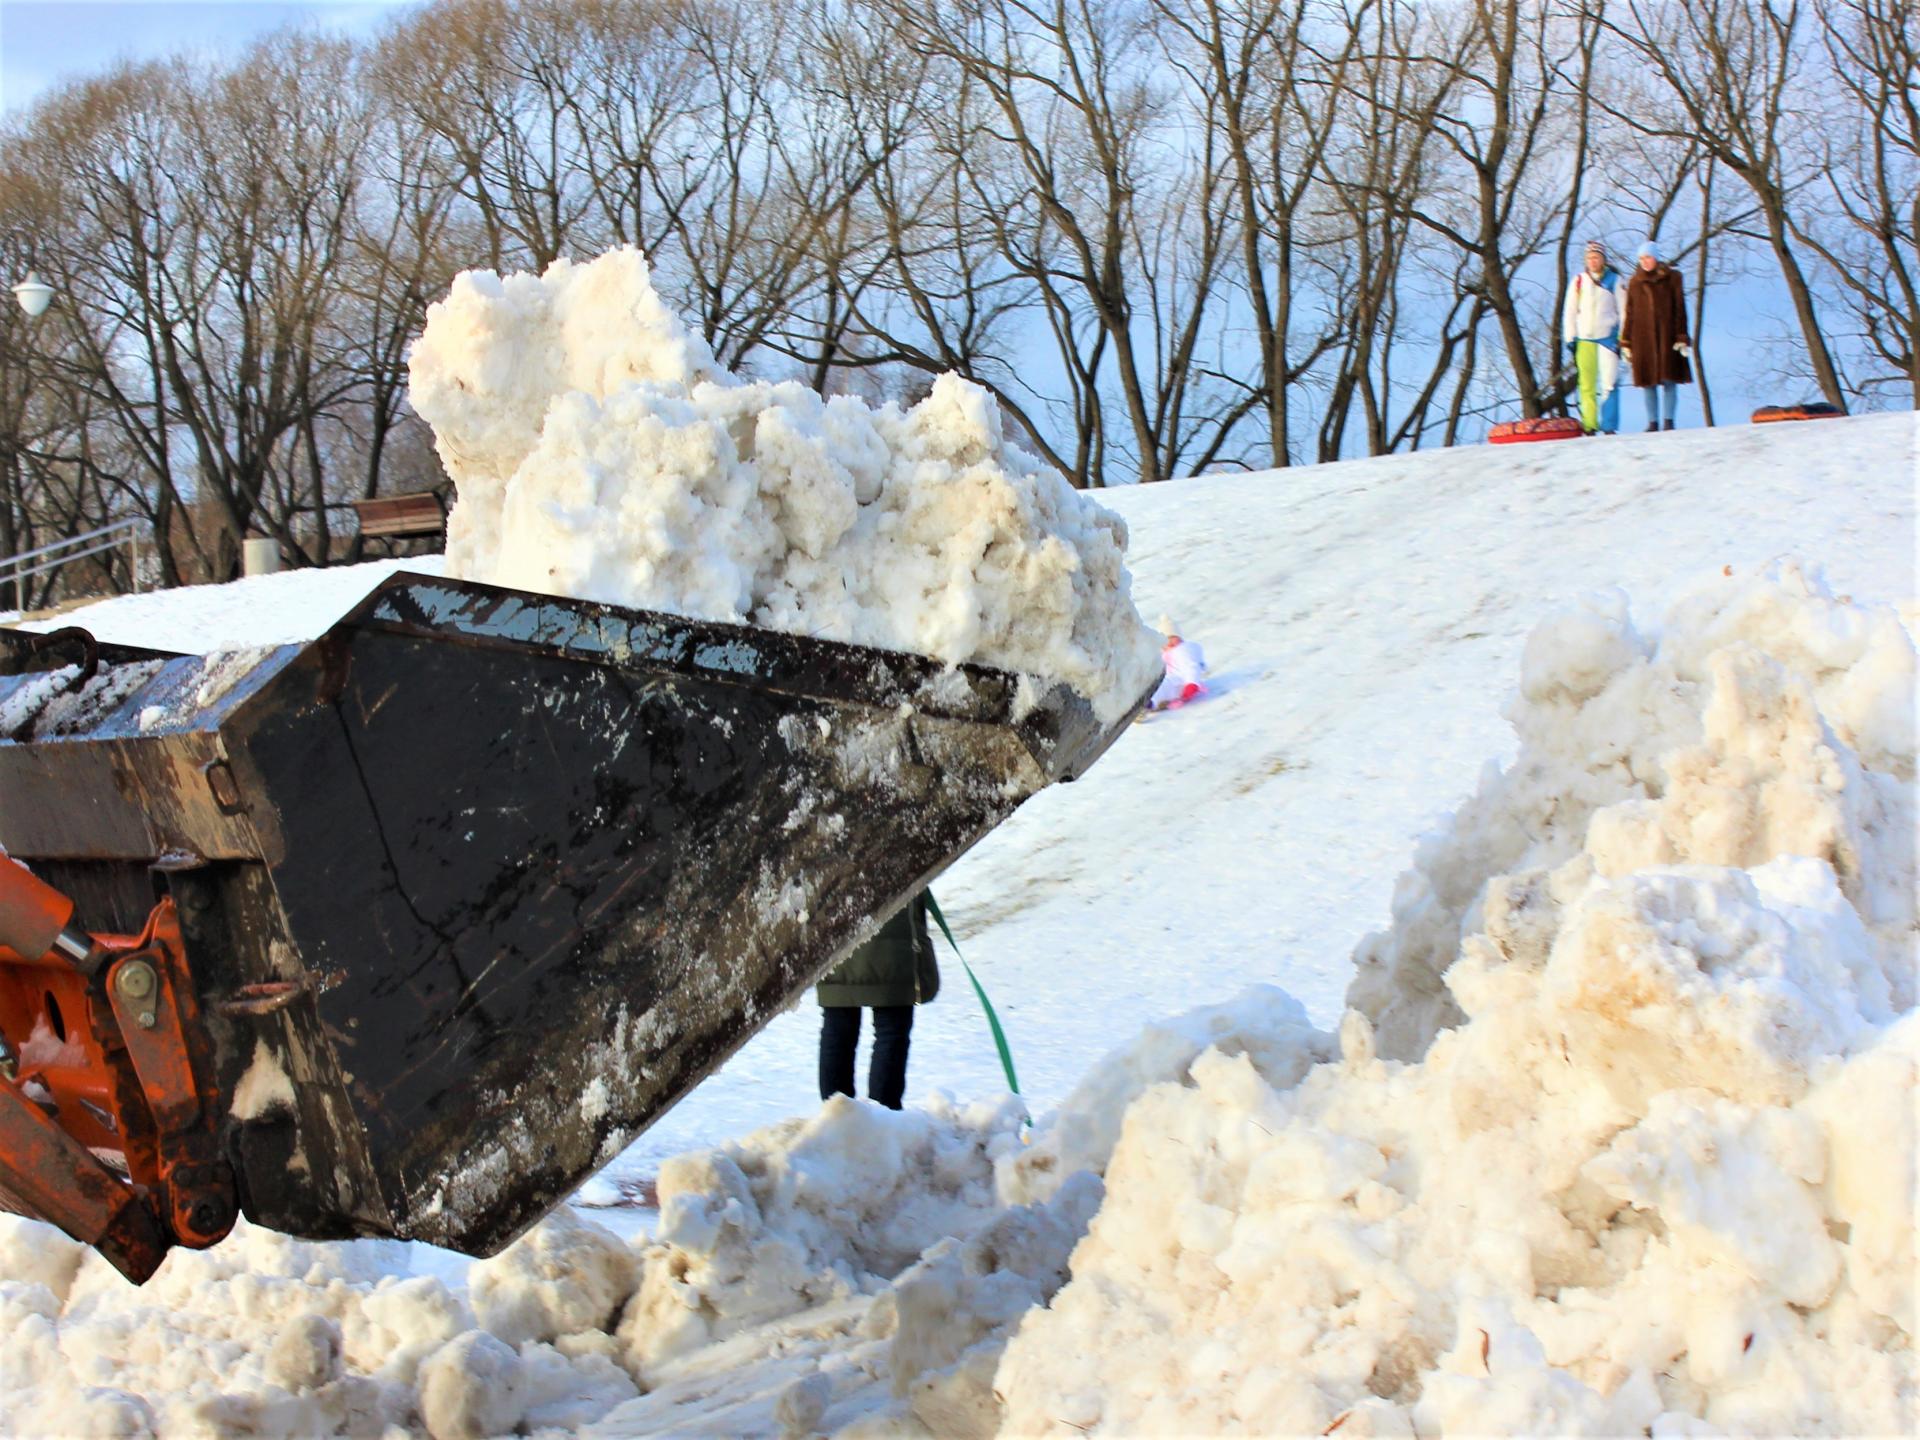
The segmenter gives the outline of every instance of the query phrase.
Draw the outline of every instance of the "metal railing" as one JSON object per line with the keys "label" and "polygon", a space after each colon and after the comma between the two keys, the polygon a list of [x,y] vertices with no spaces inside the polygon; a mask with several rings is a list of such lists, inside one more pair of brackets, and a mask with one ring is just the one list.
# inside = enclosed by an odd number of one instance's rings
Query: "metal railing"
{"label": "metal railing", "polygon": [[0,586],[56,570],[74,561],[126,545],[129,551],[129,572],[133,590],[138,593],[140,586],[139,566],[141,537],[148,527],[148,522],[138,518],[129,518],[0,560]]}

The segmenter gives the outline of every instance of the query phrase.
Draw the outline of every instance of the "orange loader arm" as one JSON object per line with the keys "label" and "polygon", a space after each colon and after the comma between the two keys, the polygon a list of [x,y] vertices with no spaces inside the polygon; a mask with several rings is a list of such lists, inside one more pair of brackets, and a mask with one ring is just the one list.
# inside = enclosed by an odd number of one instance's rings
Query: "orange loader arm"
{"label": "orange loader arm", "polygon": [[235,1181],[218,1143],[218,1099],[210,1082],[211,1065],[172,899],[159,901],[138,937],[94,935],[75,927],[73,901],[9,858],[0,857],[0,1205],[57,1225],[72,1237],[95,1247],[135,1283],[150,1277],[172,1245],[211,1246],[230,1232],[237,1210]]}

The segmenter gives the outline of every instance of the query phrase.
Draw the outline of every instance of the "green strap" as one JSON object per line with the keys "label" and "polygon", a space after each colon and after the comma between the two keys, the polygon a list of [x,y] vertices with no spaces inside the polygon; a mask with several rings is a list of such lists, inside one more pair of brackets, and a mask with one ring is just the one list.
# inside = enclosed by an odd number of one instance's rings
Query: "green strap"
{"label": "green strap", "polygon": [[1011,1092],[1018,1096],[1020,1090],[1010,1049],[998,1016],[979,980],[965,960],[937,902],[930,890],[924,893],[928,910],[965,970],[985,1013]]}

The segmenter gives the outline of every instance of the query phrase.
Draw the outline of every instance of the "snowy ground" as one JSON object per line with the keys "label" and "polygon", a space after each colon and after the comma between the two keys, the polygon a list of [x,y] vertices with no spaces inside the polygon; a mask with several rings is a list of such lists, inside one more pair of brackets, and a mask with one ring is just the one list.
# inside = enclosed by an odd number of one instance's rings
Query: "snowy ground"
{"label": "snowy ground", "polygon": [[[1553,445],[1482,447],[1106,493],[1101,499],[1128,519],[1137,604],[1203,644],[1218,681],[1219,697],[1135,727],[1082,782],[1042,793],[953,869],[935,891],[1007,1027],[1024,1089],[1037,1113],[1057,1103],[1091,1063],[1139,1024],[1267,982],[1285,986],[1323,1026],[1338,1020],[1357,940],[1386,922],[1393,881],[1417,837],[1472,790],[1485,761],[1509,758],[1514,741],[1501,713],[1515,689],[1524,637],[1542,617],[1598,587],[1622,587],[1645,617],[1726,569],[1748,577],[1779,555],[1822,563],[1838,587],[1885,600],[1915,595],[1916,417],[1908,415],[1796,427],[1745,427]],[[806,1005],[775,1022],[729,1066],[640,1139],[615,1170],[648,1171],[667,1155],[795,1113],[810,1097],[816,1013]],[[917,1018],[910,1085],[974,1098],[994,1088],[999,1063],[968,989],[956,983]]]}
{"label": "snowy ground", "polygon": [[[1914,596],[1917,425],[1910,415],[1786,427],[1745,427],[1553,446],[1467,449],[1261,476],[1206,479],[1103,497],[1129,520],[1138,605],[1205,645],[1219,681],[1214,699],[1136,727],[1081,783],[1042,794],[936,887],[969,956],[1002,1013],[1036,1115],[1058,1103],[1097,1059],[1147,1023],[1267,983],[1286,987],[1324,1029],[1338,1022],[1357,941],[1382,927],[1414,841],[1474,789],[1485,761],[1510,759],[1515,741],[1501,713],[1515,694],[1526,636],[1543,617],[1599,587],[1621,586],[1644,625],[1688,591],[1745,582],[1782,555],[1821,565],[1835,590],[1881,604]],[[832,1425],[878,1406],[806,1387],[820,1354],[856,1349],[867,1312],[849,1295],[844,1316],[821,1310],[712,1346],[655,1356],[638,1330],[622,1353],[660,1389],[606,1423],[621,1433],[737,1433],[771,1427],[806,1433],[833,1403]],[[809,1004],[778,1020],[723,1071],[639,1141],[607,1175],[651,1176],[666,1157],[812,1112],[814,1015]],[[355,578],[333,576],[323,603],[292,577],[97,608],[70,618],[111,639],[188,648],[218,639],[249,644],[318,628],[351,602]],[[909,1096],[944,1089],[964,1102],[993,1100],[1000,1072],[978,1011],[955,966],[942,997],[918,1022]],[[953,1169],[951,1214],[907,1225],[909,1251],[982,1200],[983,1179],[1018,1153],[1005,1121],[935,1113],[912,1138],[876,1129],[873,1147]],[[429,1376],[400,1368],[389,1378],[442,1396],[428,1411],[440,1434],[487,1433],[487,1417],[446,1396],[499,1397],[501,1388],[455,1380],[512,1364],[472,1343]],[[518,1385],[619,1393],[589,1354],[556,1355],[514,1371]],[[0,1377],[12,1429],[27,1425],[34,1385],[52,1385],[50,1369],[20,1366]],[[350,1246],[357,1277],[410,1263],[399,1251]],[[331,1411],[300,1410],[296,1429],[377,1412],[336,1396]],[[384,1342],[343,1322],[350,1367],[366,1365]],[[872,1182],[855,1155],[823,1158],[819,1175]],[[796,1192],[782,1201],[796,1214],[858,1197],[826,1184],[827,1201]],[[267,1369],[286,1388],[307,1362],[298,1344]],[[189,639],[166,610],[196,605],[210,617]],[[564,1405],[525,1422],[566,1428],[606,1406],[563,1418]],[[187,1317],[198,1303],[184,1278],[166,1302]],[[193,1384],[187,1368],[139,1377],[144,1385]],[[887,1298],[911,1331],[911,1287]],[[142,1387],[100,1363],[93,1384]],[[925,1294],[946,1297],[959,1282],[930,1272]],[[287,1270],[342,1247],[310,1247]]]}

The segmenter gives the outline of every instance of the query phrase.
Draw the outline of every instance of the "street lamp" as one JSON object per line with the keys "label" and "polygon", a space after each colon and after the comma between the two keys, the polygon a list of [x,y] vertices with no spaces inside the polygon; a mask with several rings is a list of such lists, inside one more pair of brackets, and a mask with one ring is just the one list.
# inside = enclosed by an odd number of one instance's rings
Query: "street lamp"
{"label": "street lamp", "polygon": [[54,293],[53,289],[30,271],[26,280],[13,286],[12,291],[23,311],[31,318],[37,318],[47,310]]}
{"label": "street lamp", "polygon": [[[53,290],[30,269],[27,279],[11,287],[21,308],[29,319],[36,319],[46,311],[54,294]],[[15,604],[21,603],[24,591],[20,582],[24,577],[18,574],[19,560],[10,556],[16,573],[7,583],[6,588],[11,592],[8,597]],[[16,430],[10,446],[18,453],[19,437]],[[10,509],[14,498],[9,492],[7,499]],[[27,396],[23,392],[22,409],[23,415]],[[8,538],[12,538],[11,524]],[[26,382],[30,389],[30,378]]]}
{"label": "street lamp", "polygon": [[[92,550],[83,550],[42,565],[47,569],[119,544],[110,537],[131,528],[133,532],[126,536],[129,547],[129,577],[135,594],[140,590],[140,544],[137,526],[130,520],[123,521],[80,535],[13,560],[28,558],[71,544],[94,542]],[[30,270],[25,280],[12,286],[11,290],[22,310],[29,319],[37,319],[47,311],[55,291]],[[3,583],[14,588],[14,598],[19,599],[21,575],[16,575]],[[27,396],[23,393],[21,411],[24,416]],[[14,446],[17,454],[19,447],[16,435]],[[25,383],[30,387],[30,374]]]}

